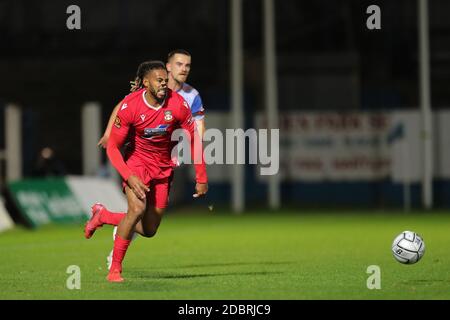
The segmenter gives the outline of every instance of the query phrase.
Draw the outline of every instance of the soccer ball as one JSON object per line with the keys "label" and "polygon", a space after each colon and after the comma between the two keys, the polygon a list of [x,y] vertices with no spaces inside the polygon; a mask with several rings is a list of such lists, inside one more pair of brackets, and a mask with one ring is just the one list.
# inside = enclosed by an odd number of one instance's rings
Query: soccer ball
{"label": "soccer ball", "polygon": [[392,244],[392,252],[395,259],[399,262],[405,264],[413,264],[417,262],[421,259],[424,254],[425,250],[425,244],[421,236],[414,232],[410,231],[404,231],[395,238]]}

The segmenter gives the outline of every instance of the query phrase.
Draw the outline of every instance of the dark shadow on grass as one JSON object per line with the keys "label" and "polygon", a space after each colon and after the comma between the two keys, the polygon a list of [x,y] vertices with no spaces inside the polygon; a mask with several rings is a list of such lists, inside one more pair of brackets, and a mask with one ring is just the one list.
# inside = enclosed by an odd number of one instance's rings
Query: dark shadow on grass
{"label": "dark shadow on grass", "polygon": [[241,276],[255,276],[266,275],[281,274],[284,272],[275,271],[253,272],[240,272],[220,273],[198,274],[180,274],[162,273],[147,271],[129,271],[130,278],[149,279],[183,279],[204,278],[209,277],[232,276],[236,275]]}
{"label": "dark shadow on grass", "polygon": [[258,262],[241,262],[219,263],[214,263],[198,264],[186,265],[182,265],[171,267],[170,266],[171,269],[188,268],[194,268],[211,267],[232,266],[254,265],[280,265],[293,264],[297,262],[293,261],[279,261],[281,262],[273,261],[262,261]]}
{"label": "dark shadow on grass", "polygon": [[[281,274],[284,272],[274,271],[248,272],[211,273],[186,274],[158,273],[160,272],[129,270],[126,275],[125,282],[120,284],[120,291],[155,293],[172,292],[180,289],[185,288],[185,284],[178,283],[170,280],[190,279],[201,278],[235,276],[267,276],[277,274]],[[157,281],[159,280],[166,280],[165,282]]]}
{"label": "dark shadow on grass", "polygon": [[235,276],[268,276],[276,274],[282,274],[283,272],[275,271],[247,272],[212,273],[188,274],[164,273],[155,271],[141,270],[128,270],[126,276],[126,282],[121,284],[121,291],[134,292],[140,292],[164,294],[185,288],[185,284],[179,283],[176,280],[214,277]]}
{"label": "dark shadow on grass", "polygon": [[421,284],[438,283],[446,283],[444,282],[450,283],[450,279],[415,279],[417,280],[413,280],[403,281],[404,284]]}

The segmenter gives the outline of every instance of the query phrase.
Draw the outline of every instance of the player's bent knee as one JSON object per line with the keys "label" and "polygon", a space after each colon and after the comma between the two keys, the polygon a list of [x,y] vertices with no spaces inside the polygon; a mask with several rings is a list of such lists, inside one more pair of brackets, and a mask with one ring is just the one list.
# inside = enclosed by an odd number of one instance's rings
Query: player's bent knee
{"label": "player's bent knee", "polygon": [[155,236],[157,232],[157,228],[151,228],[153,229],[148,229],[144,230],[144,232],[143,236],[149,238],[153,237]]}
{"label": "player's bent knee", "polygon": [[130,205],[128,209],[128,214],[131,216],[135,217],[140,218],[143,216],[145,209],[146,208],[140,205]]}
{"label": "player's bent knee", "polygon": [[160,216],[162,216],[166,209],[167,208],[160,208],[154,207],[153,209],[155,213],[159,215]]}

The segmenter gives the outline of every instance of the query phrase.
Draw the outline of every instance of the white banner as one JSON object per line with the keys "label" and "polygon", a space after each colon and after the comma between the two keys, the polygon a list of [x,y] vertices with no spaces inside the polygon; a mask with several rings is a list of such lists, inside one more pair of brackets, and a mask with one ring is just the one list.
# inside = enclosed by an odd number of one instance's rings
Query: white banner
{"label": "white banner", "polygon": [[[280,174],[284,181],[369,181],[391,177],[395,182],[419,182],[422,174],[421,115],[417,109],[410,111],[348,113],[344,114],[330,112],[325,113],[311,112],[292,112],[280,114]],[[434,167],[435,177],[450,178],[450,111],[440,111],[434,113]],[[257,114],[256,119],[256,128],[266,128],[266,123],[262,114]]]}
{"label": "white banner", "polygon": [[398,111],[392,114],[392,153],[391,151],[392,157],[391,176],[394,182],[417,182],[421,181],[422,171],[421,163],[422,165],[421,125],[421,116],[419,112],[414,110],[415,111]]}
{"label": "white banner", "polygon": [[[420,109],[411,109],[402,111],[382,112],[360,112],[348,113],[326,112],[285,112],[279,114],[279,131],[280,135],[279,150],[280,175],[283,181],[371,181],[390,178],[395,182],[420,182],[422,178],[422,126]],[[433,115],[434,166],[433,171],[436,178],[450,179],[450,110],[435,111]],[[230,170],[231,166],[223,164],[208,165],[208,173],[211,182],[228,182],[231,178]],[[226,113],[209,112],[207,127],[225,132],[229,118]],[[267,129],[264,113],[257,113],[255,117],[255,129]],[[261,168],[258,164],[256,174],[261,181],[268,179],[261,175]],[[195,176],[191,167],[191,177]],[[252,149],[245,151],[251,154]],[[224,159],[227,153],[224,149]],[[210,143],[205,142],[205,147]]]}
{"label": "white banner", "polygon": [[84,209],[87,216],[90,216],[91,209],[92,205],[98,202],[103,204],[112,212],[127,212],[127,201],[125,196],[122,192],[119,184],[114,180],[105,178],[82,176],[69,176],[65,179],[67,184]]}
{"label": "white banner", "polygon": [[2,198],[0,196],[0,232],[10,229],[14,226],[14,224],[9,214],[4,206],[4,203]]}
{"label": "white banner", "polygon": [[[322,181],[327,180],[339,181],[348,180],[371,180],[385,177],[390,174],[391,156],[388,138],[391,122],[390,114],[376,113],[359,113],[345,114],[333,113],[291,112],[280,114],[280,151],[281,175],[284,180]],[[262,116],[258,114],[256,124],[258,128],[264,128],[265,124]]]}
{"label": "white banner", "polygon": [[434,148],[435,160],[435,171],[437,177],[446,179],[450,179],[450,111],[446,110],[437,112],[434,118],[435,130]]}

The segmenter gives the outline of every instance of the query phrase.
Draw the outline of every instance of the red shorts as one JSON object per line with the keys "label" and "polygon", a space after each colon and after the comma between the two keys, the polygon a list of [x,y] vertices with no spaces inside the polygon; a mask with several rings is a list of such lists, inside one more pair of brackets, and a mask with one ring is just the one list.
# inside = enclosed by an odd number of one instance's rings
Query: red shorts
{"label": "red shorts", "polygon": [[[146,186],[149,186],[150,190],[147,194],[147,200],[149,204],[157,208],[163,209],[167,207],[169,198],[169,194],[173,176],[173,173],[169,177],[161,178],[153,178],[149,168],[143,165],[135,166],[131,166],[130,163],[127,163],[132,172],[137,175]],[[127,184],[124,180],[122,184],[124,191]]]}

